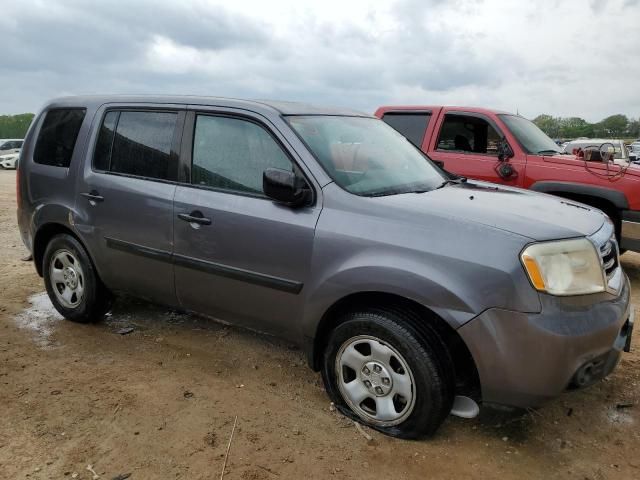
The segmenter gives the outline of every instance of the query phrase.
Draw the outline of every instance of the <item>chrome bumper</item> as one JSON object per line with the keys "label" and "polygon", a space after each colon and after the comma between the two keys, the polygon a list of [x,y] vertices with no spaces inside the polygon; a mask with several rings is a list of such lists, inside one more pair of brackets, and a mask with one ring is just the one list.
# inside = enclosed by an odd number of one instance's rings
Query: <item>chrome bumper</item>
{"label": "chrome bumper", "polygon": [[631,210],[622,210],[621,235],[621,249],[630,250],[640,252],[640,212]]}

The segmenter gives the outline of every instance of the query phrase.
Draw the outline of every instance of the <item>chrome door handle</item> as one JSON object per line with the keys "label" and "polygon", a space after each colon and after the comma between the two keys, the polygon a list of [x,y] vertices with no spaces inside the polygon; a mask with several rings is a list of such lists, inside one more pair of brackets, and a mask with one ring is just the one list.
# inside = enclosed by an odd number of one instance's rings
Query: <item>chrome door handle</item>
{"label": "chrome door handle", "polygon": [[90,191],[92,192],[87,192],[81,193],[81,197],[82,196],[86,198],[92,202],[100,202],[104,201],[104,197],[98,194],[98,192],[94,190]]}
{"label": "chrome door handle", "polygon": [[195,211],[190,214],[182,213],[178,214],[178,218],[189,223],[193,223],[201,225],[211,225],[212,222],[211,219],[203,217],[201,212]]}

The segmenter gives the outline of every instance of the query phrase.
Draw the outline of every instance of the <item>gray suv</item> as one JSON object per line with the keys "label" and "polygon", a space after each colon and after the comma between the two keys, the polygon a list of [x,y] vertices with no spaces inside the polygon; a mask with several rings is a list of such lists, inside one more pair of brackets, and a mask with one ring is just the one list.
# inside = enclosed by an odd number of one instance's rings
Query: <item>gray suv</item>
{"label": "gray suv", "polygon": [[121,292],[277,335],[301,345],[313,369],[320,370],[329,396],[342,413],[387,434],[409,439],[433,433],[449,413],[474,417],[481,402],[531,408],[571,387],[586,386],[612,372],[622,351],[629,348],[633,323],[629,282],[620,265],[613,226],[600,210],[556,197],[450,176],[384,122],[362,113],[297,104],[195,97],[67,97],[49,103],[33,122],[26,138],[18,173],[18,216],[21,233],[54,306],[65,318],[79,322],[98,320],[111,306],[113,295]]}

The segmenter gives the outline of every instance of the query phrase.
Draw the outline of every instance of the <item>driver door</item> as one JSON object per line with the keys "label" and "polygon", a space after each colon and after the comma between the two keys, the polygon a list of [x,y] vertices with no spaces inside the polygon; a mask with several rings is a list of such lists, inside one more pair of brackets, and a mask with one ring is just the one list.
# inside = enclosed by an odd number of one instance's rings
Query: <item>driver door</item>
{"label": "driver door", "polygon": [[508,176],[506,170],[500,170],[503,164],[498,157],[498,143],[504,136],[497,125],[486,116],[475,113],[448,111],[440,119],[439,123],[436,127],[437,136],[435,148],[429,155],[433,160],[442,162],[443,168],[450,172],[474,179],[514,186],[522,187],[524,179],[524,163],[514,158],[507,160],[512,170]]}
{"label": "driver door", "polygon": [[174,201],[174,242],[175,286],[180,303],[187,309],[200,312],[257,330],[295,338],[298,332],[297,322],[302,317],[304,302],[303,289],[308,280],[316,225],[321,209],[319,202],[304,207],[294,208],[274,202],[263,194],[263,173],[268,167],[300,171],[293,157],[274,130],[257,117],[249,117],[246,112],[190,111],[183,139],[182,163],[187,177],[177,188]]}

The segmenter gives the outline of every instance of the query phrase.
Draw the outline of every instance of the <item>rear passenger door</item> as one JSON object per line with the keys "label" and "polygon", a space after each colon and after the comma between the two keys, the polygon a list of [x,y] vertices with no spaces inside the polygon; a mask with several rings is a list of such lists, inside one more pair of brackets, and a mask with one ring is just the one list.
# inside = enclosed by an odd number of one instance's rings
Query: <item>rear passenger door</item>
{"label": "rear passenger door", "polygon": [[102,279],[109,288],[128,292],[166,304],[176,304],[171,258],[173,247],[173,199],[175,194],[178,165],[178,151],[184,118],[184,109],[178,108],[146,106],[137,108],[112,106],[99,112],[95,120],[100,127],[94,129],[87,158],[78,182],[76,206],[79,213],[76,225],[91,252]]}
{"label": "rear passenger door", "polygon": [[497,147],[500,140],[504,135],[496,124],[489,118],[483,114],[452,111],[447,111],[440,119],[435,132],[436,137],[434,149],[428,155],[435,160],[441,162],[446,170],[453,173],[475,179],[515,186],[521,186],[524,179],[518,172],[524,173],[524,161],[514,157],[509,162],[516,172],[507,178],[500,177],[497,169],[501,164],[498,159]]}
{"label": "rear passenger door", "polygon": [[182,156],[185,183],[177,188],[175,199],[175,246],[174,255],[176,288],[179,300],[184,307],[259,330],[277,333],[284,336],[294,337],[298,334],[296,322],[302,316],[303,304],[302,290],[308,278],[316,223],[320,212],[319,200],[308,206],[294,209],[274,202],[264,195],[262,187],[263,171],[270,167],[296,171],[303,175],[292,154],[285,146],[282,135],[260,116],[228,110],[212,112],[189,112],[183,141]]}

